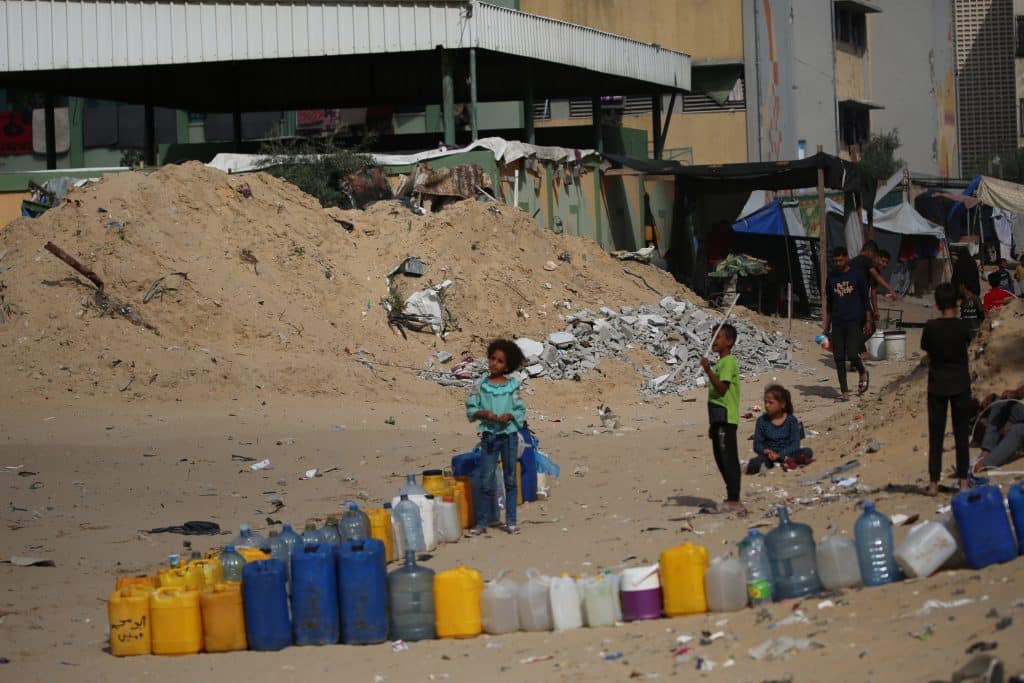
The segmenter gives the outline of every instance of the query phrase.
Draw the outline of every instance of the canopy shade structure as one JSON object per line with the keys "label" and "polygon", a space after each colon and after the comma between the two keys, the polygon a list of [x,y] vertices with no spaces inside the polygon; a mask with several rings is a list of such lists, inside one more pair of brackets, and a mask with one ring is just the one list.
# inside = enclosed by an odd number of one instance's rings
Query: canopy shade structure
{"label": "canopy shade structure", "polygon": [[521,100],[528,89],[535,98],[657,94],[691,89],[689,55],[587,28],[469,0],[247,0],[164,0],[155,3],[136,0],[0,0],[0,86],[35,87],[57,93],[202,111],[270,111],[311,107],[419,104],[439,101],[444,60],[454,61],[457,74],[450,83],[456,101],[470,101],[469,52],[474,51],[476,98],[481,101]]}
{"label": "canopy shade structure", "polygon": [[1015,214],[1024,214],[1024,185],[983,175],[977,188],[976,195],[981,202],[993,207],[1002,209]]}
{"label": "canopy shade structure", "polygon": [[740,218],[731,226],[733,230],[740,233],[776,236],[805,236],[806,231],[800,219],[799,210],[794,207],[784,207],[779,200],[774,200],[754,212]]}
{"label": "canopy shade structure", "polygon": [[[919,213],[907,201],[893,207],[874,210],[874,225],[875,229],[902,235],[925,236],[945,239],[945,228],[930,221]],[[827,199],[828,212],[844,216],[843,206]],[[867,222],[866,213],[862,212],[861,216],[863,222]]]}

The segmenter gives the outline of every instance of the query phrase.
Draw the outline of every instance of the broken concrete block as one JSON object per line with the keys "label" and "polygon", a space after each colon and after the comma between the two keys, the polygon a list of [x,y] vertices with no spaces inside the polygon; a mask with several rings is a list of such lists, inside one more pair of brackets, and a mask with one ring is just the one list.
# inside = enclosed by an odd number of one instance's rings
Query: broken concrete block
{"label": "broken concrete block", "polygon": [[539,357],[544,349],[544,344],[540,342],[528,338],[522,337],[515,340],[515,342],[527,359]]}
{"label": "broken concrete block", "polygon": [[577,340],[575,335],[570,332],[565,332],[564,331],[551,333],[548,338],[549,343],[558,348],[567,348],[573,345]]}

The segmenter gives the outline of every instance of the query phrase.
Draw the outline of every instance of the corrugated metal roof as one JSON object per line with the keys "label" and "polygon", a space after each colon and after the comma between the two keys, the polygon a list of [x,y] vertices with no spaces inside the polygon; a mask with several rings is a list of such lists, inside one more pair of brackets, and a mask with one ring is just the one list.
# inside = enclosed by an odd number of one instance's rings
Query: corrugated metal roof
{"label": "corrugated metal roof", "polygon": [[364,0],[360,1],[192,0],[0,0],[0,71],[11,72],[185,64],[207,62],[374,54],[425,51],[441,46],[448,49],[479,48],[606,73],[674,88],[689,89],[689,56],[576,25],[465,0]]}

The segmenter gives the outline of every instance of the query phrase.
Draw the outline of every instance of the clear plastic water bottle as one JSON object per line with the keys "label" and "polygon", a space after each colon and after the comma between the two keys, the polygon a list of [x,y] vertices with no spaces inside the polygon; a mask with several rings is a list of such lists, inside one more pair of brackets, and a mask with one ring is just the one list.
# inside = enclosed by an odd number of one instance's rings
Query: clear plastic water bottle
{"label": "clear plastic water bottle", "polygon": [[324,543],[325,541],[322,534],[316,527],[316,522],[312,520],[308,520],[305,524],[304,531],[302,535],[302,543],[305,545],[315,545]]}
{"label": "clear plastic water bottle", "polygon": [[359,509],[355,502],[348,502],[348,508],[342,516],[338,524],[338,529],[340,536],[341,542],[352,540],[365,540],[370,538],[370,531],[368,519]]}
{"label": "clear plastic water bottle", "polygon": [[746,570],[746,585],[749,604],[753,606],[771,602],[773,598],[773,584],[771,566],[765,541],[765,537],[756,529],[752,529],[744,539],[739,542],[739,558]]}
{"label": "clear plastic water bottle", "polygon": [[409,499],[407,494],[401,494],[399,503],[394,509],[394,514],[400,521],[405,537],[406,551],[424,552],[426,550],[419,507]]}
{"label": "clear plastic water bottle", "polygon": [[407,474],[406,482],[399,490],[399,495],[406,495],[410,496],[415,495],[426,495],[427,491],[417,483],[415,474]]}
{"label": "clear plastic water bottle", "polygon": [[284,540],[276,530],[270,530],[267,545],[266,551],[268,551],[273,559],[279,559],[287,563],[290,557],[290,551]]}
{"label": "clear plastic water bottle", "polygon": [[888,517],[877,511],[872,501],[865,501],[862,514],[855,523],[855,537],[861,576],[865,586],[878,586],[900,579],[899,570],[894,558],[894,543],[891,522]]}
{"label": "clear plastic water bottle", "polygon": [[765,540],[771,562],[775,595],[775,599],[789,599],[815,594],[823,589],[817,573],[815,545],[812,530],[808,525],[791,521],[787,509],[781,505],[777,510],[779,525],[767,534]]}
{"label": "clear plastic water bottle", "polygon": [[225,547],[220,559],[222,567],[224,580],[241,583],[242,579],[243,566],[247,563],[241,555],[237,553],[233,544],[230,544]]}
{"label": "clear plastic water bottle", "polygon": [[168,556],[168,564],[171,569],[176,569],[181,567],[181,562],[179,554],[175,553]]}
{"label": "clear plastic water bottle", "polygon": [[291,524],[285,523],[282,527],[280,534],[280,538],[287,547],[289,556],[294,552],[294,548],[302,542],[301,536],[295,532]]}
{"label": "clear plastic water bottle", "polygon": [[239,529],[239,533],[233,540],[231,544],[237,547],[248,547],[256,549],[260,549],[266,545],[266,538],[257,532],[255,532],[251,529],[250,525],[246,523],[241,523]]}
{"label": "clear plastic water bottle", "polygon": [[320,534],[325,542],[335,547],[341,544],[343,539],[339,529],[339,521],[337,516],[332,515],[327,518],[326,524],[320,530]]}
{"label": "clear plastic water bottle", "polygon": [[400,521],[396,515],[390,502],[384,502],[383,509],[387,511],[391,519],[392,527],[392,535],[394,550],[394,558],[406,557],[406,545],[404,529]]}

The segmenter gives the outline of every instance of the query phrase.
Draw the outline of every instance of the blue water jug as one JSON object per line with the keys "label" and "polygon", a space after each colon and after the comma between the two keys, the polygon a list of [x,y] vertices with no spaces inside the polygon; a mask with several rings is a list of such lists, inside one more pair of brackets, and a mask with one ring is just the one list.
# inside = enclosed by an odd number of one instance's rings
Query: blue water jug
{"label": "blue water jug", "polygon": [[376,539],[344,541],[338,549],[338,590],[342,627],[342,642],[348,644],[370,644],[382,642],[388,638],[388,624],[387,577],[384,544]]}
{"label": "blue water jug", "polygon": [[474,448],[472,451],[453,456],[451,460],[453,475],[457,477],[460,476],[466,476],[471,477],[475,471],[478,465],[480,454],[479,448]]}
{"label": "blue water jug", "polygon": [[296,645],[321,645],[338,643],[340,636],[340,629],[336,559],[333,547],[328,544],[310,544],[297,547],[292,557],[292,590],[291,599],[294,640]]}
{"label": "blue water jug", "polygon": [[894,558],[894,543],[891,522],[888,517],[877,511],[872,501],[865,501],[862,514],[855,523],[855,536],[860,573],[864,586],[877,586],[900,579],[900,573]]}
{"label": "blue water jug", "polygon": [[521,480],[522,498],[524,502],[532,502],[537,500],[537,470],[536,451],[537,441],[535,436],[529,430],[526,426],[518,432],[525,445],[519,460],[521,467]]}
{"label": "blue water jug", "polygon": [[953,499],[952,506],[955,519],[960,532],[968,565],[974,569],[980,569],[991,564],[1009,561],[1017,556],[1017,547],[1004,506],[1001,492],[997,487],[989,485],[958,493]]}
{"label": "blue water jug", "polygon": [[1024,554],[1024,482],[1018,482],[1011,487],[1008,493],[1007,497],[1009,504],[1011,515],[1016,532],[1018,544],[1018,554]]}
{"label": "blue water jug", "polygon": [[789,599],[814,594],[823,590],[817,573],[816,550],[811,528],[805,524],[791,522],[786,507],[778,507],[779,525],[765,536],[775,587],[774,596],[776,600]]}
{"label": "blue water jug", "polygon": [[244,565],[242,586],[247,640],[249,649],[265,651],[279,650],[292,644],[292,633],[286,585],[286,568],[283,560],[271,559],[251,562]]}

